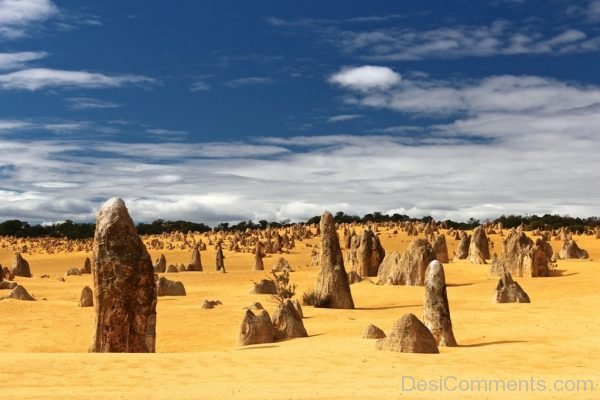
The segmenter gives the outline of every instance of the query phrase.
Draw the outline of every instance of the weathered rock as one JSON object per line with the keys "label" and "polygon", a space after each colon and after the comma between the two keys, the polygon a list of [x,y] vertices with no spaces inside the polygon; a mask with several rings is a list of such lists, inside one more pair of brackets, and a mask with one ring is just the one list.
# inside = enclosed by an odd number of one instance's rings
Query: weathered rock
{"label": "weathered rock", "polygon": [[90,352],[155,352],[157,290],[155,285],[152,261],[140,237],[124,203],[121,199],[113,198],[104,203],[98,214],[94,239],[94,264],[93,269],[96,312],[95,332]]}
{"label": "weathered rock", "polygon": [[449,257],[448,252],[445,235],[440,234],[435,236],[431,244],[433,248],[437,260],[442,263],[449,263]]}
{"label": "weathered rock", "polygon": [[31,301],[35,301],[35,298],[32,297],[23,286],[19,285],[17,285],[10,293],[7,298],[15,299],[18,300]]}
{"label": "weathered rock", "polygon": [[320,263],[321,269],[316,283],[315,292],[318,298],[318,306],[329,308],[344,309],[354,309],[354,304],[346,271],[344,266],[344,262],[334,219],[330,212],[325,212],[322,216],[320,221],[321,241]]}
{"label": "weathered rock", "polygon": [[94,306],[93,297],[93,292],[91,288],[87,286],[85,286],[82,290],[81,297],[80,295],[79,307],[92,307]]}
{"label": "weathered rock", "polygon": [[483,227],[479,226],[473,232],[469,248],[469,254],[467,259],[473,263],[480,264],[486,264],[486,260],[490,259],[489,242],[487,236]]}
{"label": "weathered rock", "polygon": [[505,272],[509,272],[513,275],[517,276],[544,277],[549,275],[549,268],[548,264],[552,256],[552,247],[540,237],[534,243],[524,232],[520,232],[513,229],[508,234],[503,241],[503,252],[501,256],[493,260],[490,270],[490,276],[500,276]]}
{"label": "weathered rock", "polygon": [[376,349],[382,350],[411,353],[431,353],[435,354],[439,353],[435,338],[426,326],[413,314],[407,314],[395,322],[388,336],[383,339],[379,339],[376,343]]}
{"label": "weathered rock", "polygon": [[83,268],[80,269],[81,274],[90,274],[92,273],[91,260],[88,258],[90,257],[86,257]]}
{"label": "weathered rock", "polygon": [[362,339],[382,339],[387,337],[383,331],[383,330],[372,324],[369,324],[363,333]]}
{"label": "weathered rock", "polygon": [[75,267],[71,267],[66,271],[65,276],[77,276],[81,275],[81,273],[80,269]]}
{"label": "weathered rock", "polygon": [[[260,303],[255,303],[247,310],[241,325],[238,341],[238,345],[242,346],[274,342],[275,338],[275,331],[270,316]],[[252,309],[256,310],[256,314],[252,312]]]}
{"label": "weathered rock", "polygon": [[201,305],[201,309],[212,309],[217,305],[222,305],[222,302],[219,300],[210,300],[204,299]]}
{"label": "weathered rock", "polygon": [[445,276],[443,266],[439,261],[436,260],[431,262],[427,268],[425,282],[425,292],[423,310],[423,322],[431,332],[436,340],[438,346],[456,347],[457,345],[453,332],[447,295]]}
{"label": "weathered rock", "polygon": [[363,279],[356,271],[352,270],[348,272],[348,281],[350,285],[361,282]]}
{"label": "weathered rock", "polygon": [[304,316],[301,304],[299,300],[298,299],[294,299],[292,302],[296,311],[301,318],[304,318]]}
{"label": "weathered rock", "polygon": [[586,259],[590,257],[587,251],[579,248],[575,241],[572,239],[570,240],[566,240],[563,245],[559,254],[561,259]]}
{"label": "weathered rock", "polygon": [[349,269],[355,271],[358,275],[362,277],[377,276],[378,269],[385,256],[385,251],[382,246],[379,239],[370,229],[366,229],[362,233],[357,245],[353,243],[348,254]]}
{"label": "weathered rock", "polygon": [[17,287],[18,284],[15,282],[5,281],[1,281],[0,284],[0,290],[4,290],[11,289],[11,290]]}
{"label": "weathered rock", "polygon": [[455,254],[455,260],[462,260],[467,259],[469,251],[471,236],[463,233],[456,251]]}
{"label": "weathered rock", "polygon": [[275,294],[277,293],[277,289],[274,281],[269,279],[263,279],[258,282],[255,282],[249,293],[254,294]]}
{"label": "weathered rock", "polygon": [[182,282],[178,281],[171,281],[164,277],[160,277],[157,282],[157,296],[186,296],[186,291],[184,286]]}
{"label": "weathered rock", "polygon": [[273,266],[272,268],[272,272],[282,272],[286,271],[290,272],[292,271],[291,267],[289,263],[284,257],[280,257],[277,261]]}
{"label": "weathered rock", "polygon": [[166,273],[178,273],[179,271],[176,265],[171,264],[171,265],[168,266],[166,270]]}
{"label": "weathered rock", "polygon": [[400,285],[423,286],[426,269],[430,262],[435,260],[435,254],[433,248],[427,240],[423,239],[417,239],[409,244],[404,254],[400,257],[397,252],[388,254],[380,267],[378,275],[378,282],[396,285]]}
{"label": "weathered rock", "polygon": [[14,261],[12,267],[12,273],[14,276],[25,277],[31,278],[31,273],[29,263],[22,257],[20,253],[16,253]]}
{"label": "weathered rock", "polygon": [[264,265],[263,258],[265,255],[262,248],[262,244],[258,241],[256,246],[255,253],[255,260],[253,270],[257,271],[260,270],[264,270]]}
{"label": "weathered rock", "polygon": [[159,258],[156,261],[153,268],[155,273],[164,273],[166,272],[167,264],[164,254],[161,254]]}
{"label": "weathered rock", "polygon": [[217,246],[216,253],[216,270],[217,272],[226,273],[225,269],[224,260],[225,259],[222,248],[221,244],[220,242]]}
{"label": "weathered rock", "polygon": [[192,250],[192,254],[190,262],[187,266],[186,269],[188,271],[202,271],[203,269],[200,252],[196,246]]}
{"label": "weathered rock", "polygon": [[272,321],[275,332],[275,336],[278,340],[282,339],[302,337],[307,337],[308,335],[306,330],[303,324],[301,315],[299,315],[291,300],[288,300],[283,303],[279,303],[272,317]]}
{"label": "weathered rock", "polygon": [[497,285],[494,295],[494,303],[530,303],[530,298],[517,282],[513,280],[511,275],[509,272],[505,272],[500,279]]}

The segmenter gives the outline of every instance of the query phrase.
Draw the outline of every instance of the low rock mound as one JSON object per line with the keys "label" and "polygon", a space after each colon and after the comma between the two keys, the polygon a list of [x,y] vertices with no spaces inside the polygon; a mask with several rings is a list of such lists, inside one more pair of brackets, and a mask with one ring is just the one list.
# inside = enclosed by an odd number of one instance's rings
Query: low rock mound
{"label": "low rock mound", "polygon": [[498,282],[494,295],[494,303],[530,303],[530,298],[517,282],[513,280],[511,275],[509,272],[505,272]]}
{"label": "low rock mound", "polygon": [[201,309],[212,309],[216,306],[218,305],[222,305],[222,302],[219,300],[210,300],[204,299],[201,305]]}
{"label": "low rock mound", "polygon": [[81,273],[80,269],[75,267],[71,267],[66,271],[65,276],[77,276],[81,275]]}
{"label": "low rock mound", "polygon": [[166,270],[166,273],[178,273],[179,271],[177,266],[172,264],[168,266]]}
{"label": "low rock mound", "polygon": [[15,253],[15,259],[12,266],[12,274],[15,276],[26,277],[30,278],[31,276],[30,267],[28,262],[22,257],[20,253]]}
{"label": "low rock mound", "polygon": [[182,282],[178,281],[171,281],[164,277],[160,277],[157,282],[157,296],[186,296],[186,291],[184,286]]}
{"label": "low rock mound", "polygon": [[9,289],[11,290],[18,286],[16,282],[8,281],[1,281],[0,284],[0,290],[5,290]]}
{"label": "low rock mound", "polygon": [[363,333],[362,338],[365,339],[382,339],[387,337],[383,331],[383,330],[372,324],[369,324]]}
{"label": "low rock mound", "polygon": [[406,314],[394,323],[389,336],[383,339],[379,339],[376,343],[376,349],[381,350],[410,353],[426,353],[435,354],[439,353],[436,341],[434,337],[427,327],[413,314]]}
{"label": "low rock mound", "polygon": [[280,257],[277,261],[273,266],[272,268],[272,272],[282,272],[287,271],[291,273],[292,269],[289,263],[284,257]]}
{"label": "low rock mound", "polygon": [[275,294],[277,293],[277,289],[274,281],[269,279],[263,279],[258,282],[254,282],[254,284],[250,291],[251,294]]}

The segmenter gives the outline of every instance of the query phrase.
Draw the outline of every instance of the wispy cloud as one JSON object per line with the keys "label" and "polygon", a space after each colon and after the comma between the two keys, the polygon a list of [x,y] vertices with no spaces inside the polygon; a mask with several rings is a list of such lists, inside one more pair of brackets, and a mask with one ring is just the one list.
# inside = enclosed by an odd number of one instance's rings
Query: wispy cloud
{"label": "wispy cloud", "polygon": [[193,92],[201,92],[208,91],[210,90],[210,86],[208,83],[201,81],[196,81],[198,82],[194,82],[190,87],[190,91]]}
{"label": "wispy cloud", "polygon": [[30,30],[35,28],[34,24],[42,22],[59,14],[59,10],[51,0],[2,0],[0,3],[0,38],[9,39],[14,39],[26,36],[30,33]]}
{"label": "wispy cloud", "polygon": [[[388,61],[399,61],[450,58],[502,56],[532,54],[558,55],[593,52],[600,50],[600,36],[591,36],[580,30],[572,28],[565,28],[552,34],[547,34],[533,26],[526,24],[519,26],[505,20],[497,20],[487,25],[451,25],[425,29],[416,29],[412,27],[359,29],[344,26],[325,20],[268,20],[272,25],[288,29],[303,29],[346,54],[351,54],[367,60]],[[594,14],[592,2],[589,13]]]}
{"label": "wispy cloud", "polygon": [[25,90],[34,91],[51,88],[109,88],[120,87],[128,85],[137,85],[150,84],[156,82],[151,78],[138,75],[107,75],[100,73],[96,73],[81,71],[72,71],[42,68],[32,68],[0,75],[0,88],[7,90]]}
{"label": "wispy cloud", "polygon": [[363,90],[380,89],[386,89],[398,84],[401,80],[401,75],[386,67],[368,65],[357,67],[347,67],[329,77],[329,82],[351,89]]}
{"label": "wispy cloud", "polygon": [[16,53],[0,53],[0,71],[5,70],[12,70],[22,68],[31,62],[47,57],[47,53],[43,52],[18,52]]}
{"label": "wispy cloud", "polygon": [[327,122],[330,123],[335,123],[342,122],[363,118],[364,116],[360,114],[340,114],[342,115],[337,115],[327,118]]}
{"label": "wispy cloud", "polygon": [[188,132],[180,130],[166,129],[154,128],[150,128],[145,130],[148,134],[158,137],[169,138],[181,138],[189,134],[188,133]]}
{"label": "wispy cloud", "polygon": [[268,85],[272,83],[272,79],[268,77],[253,76],[251,77],[246,77],[230,80],[224,83],[225,86],[232,88],[238,88],[246,86],[263,85]]}
{"label": "wispy cloud", "polygon": [[73,110],[103,109],[108,109],[121,107],[123,105],[118,103],[87,97],[73,97],[65,99],[69,104],[69,108]]}

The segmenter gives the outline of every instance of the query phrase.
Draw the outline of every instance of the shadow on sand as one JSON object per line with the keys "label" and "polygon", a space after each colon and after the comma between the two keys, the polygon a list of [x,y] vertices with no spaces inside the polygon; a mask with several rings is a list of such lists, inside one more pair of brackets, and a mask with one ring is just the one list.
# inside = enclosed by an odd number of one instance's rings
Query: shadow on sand
{"label": "shadow on sand", "polygon": [[496,341],[477,343],[465,345],[460,345],[457,347],[463,347],[467,348],[476,347],[481,347],[494,345],[507,344],[523,343],[527,343],[529,341],[517,340],[504,340],[500,341]]}
{"label": "shadow on sand", "polygon": [[457,287],[470,286],[475,284],[473,283],[462,283],[458,284],[448,284],[445,286],[450,287]]}
{"label": "shadow on sand", "polygon": [[394,305],[386,306],[366,307],[356,307],[355,310],[367,311],[368,310],[383,310],[398,309],[414,307],[420,307],[423,305],[421,304],[415,304],[411,305]]}
{"label": "shadow on sand", "polygon": [[235,350],[252,350],[259,349],[272,348],[276,348],[281,347],[278,345],[254,345],[250,347],[241,347]]}
{"label": "shadow on sand", "polygon": [[576,272],[566,273],[567,270],[554,270],[550,271],[549,277],[561,277],[577,275],[580,273],[578,272]]}

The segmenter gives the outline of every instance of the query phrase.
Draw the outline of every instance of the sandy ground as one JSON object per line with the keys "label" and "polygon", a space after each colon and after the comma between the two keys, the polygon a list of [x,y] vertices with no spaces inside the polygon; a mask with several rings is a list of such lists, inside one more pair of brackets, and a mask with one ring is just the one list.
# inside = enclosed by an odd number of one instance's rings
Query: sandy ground
{"label": "sandy ground", "polygon": [[[276,306],[269,296],[247,294],[253,283],[267,274],[251,271],[253,255],[225,251],[227,274],[214,273],[214,249],[202,253],[205,272],[166,274],[168,278],[184,282],[188,296],[158,298],[157,354],[87,354],[92,337],[94,309],[77,307],[82,287],[93,284],[91,276],[66,277],[64,282],[58,280],[70,266],[82,266],[87,253],[25,255],[35,277],[18,279],[38,301],[0,300],[0,380],[4,399],[185,399],[216,398],[263,399],[362,398],[527,399],[600,398],[600,323],[597,316],[600,309],[600,240],[587,236],[575,238],[580,246],[590,252],[591,260],[559,261],[555,276],[547,278],[517,278],[532,300],[532,304],[492,304],[492,294],[497,281],[488,277],[487,267],[454,261],[445,266],[454,332],[461,347],[441,349],[439,356],[376,351],[373,341],[360,338],[365,327],[372,322],[386,331],[405,313],[422,314],[423,287],[377,286],[367,280],[351,286],[357,310],[304,309],[308,338],[242,348],[235,346],[245,306],[260,300],[270,313]],[[311,251],[304,244],[319,242],[315,239],[299,243],[287,258],[295,269],[291,279],[298,284],[298,295],[313,286],[319,269],[308,265]],[[386,251],[403,250],[411,239],[384,231],[380,236]],[[456,387],[485,379],[501,380],[499,392],[492,383],[489,391]],[[190,251],[166,251],[167,263],[189,263]],[[224,304],[212,310],[200,310],[202,299],[220,299]],[[13,252],[0,248],[0,263],[6,267],[12,264]],[[424,390],[416,390],[416,379],[433,380]],[[496,252],[500,253],[502,237],[492,234]],[[579,390],[572,390],[579,380],[592,380],[594,393],[587,382],[579,382]],[[440,391],[432,386],[442,380],[447,385]],[[264,258],[268,269],[277,258]],[[448,239],[450,253],[458,243]],[[556,251],[561,243],[551,242]],[[161,253],[151,251],[154,260]]]}

